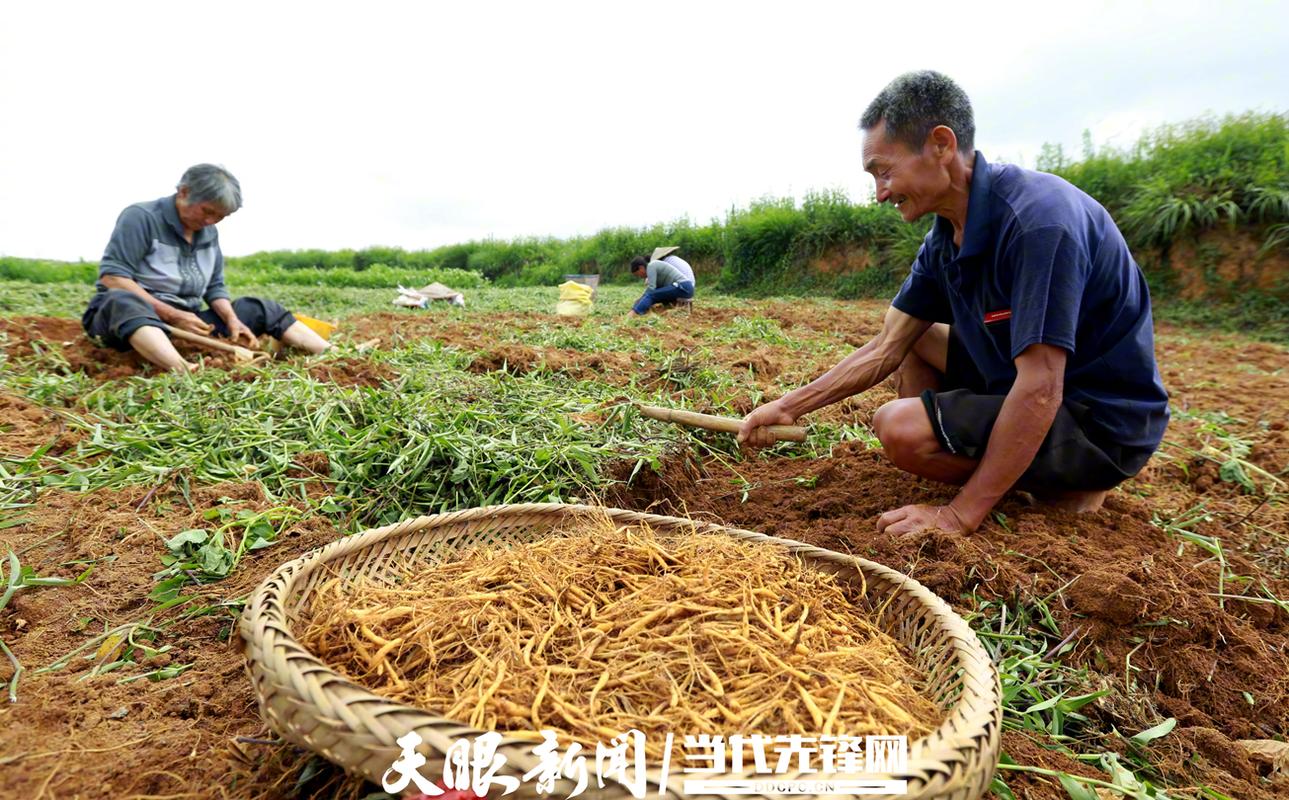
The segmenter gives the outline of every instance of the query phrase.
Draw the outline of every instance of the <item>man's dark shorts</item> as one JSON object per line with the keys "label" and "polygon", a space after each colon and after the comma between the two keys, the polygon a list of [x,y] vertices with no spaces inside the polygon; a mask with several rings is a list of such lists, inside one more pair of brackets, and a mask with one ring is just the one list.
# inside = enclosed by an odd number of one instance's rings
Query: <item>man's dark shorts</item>
{"label": "man's dark shorts", "polygon": [[[1123,448],[1107,440],[1090,421],[1088,406],[1066,399],[1059,410],[1033,462],[1017,483],[1018,488],[1036,492],[1108,489],[1133,476],[1144,466],[1153,451]],[[925,391],[921,397],[937,438],[945,451],[978,460],[983,457],[992,429],[1006,396],[983,394],[984,382],[951,329],[945,375],[940,392]]]}
{"label": "man's dark shorts", "polygon": [[[129,339],[139,328],[148,325],[166,328],[150,304],[140,297],[126,290],[113,289],[95,294],[83,315],[82,325],[88,335],[101,344],[122,351],[130,350]],[[239,320],[257,336],[268,334],[278,339],[296,321],[293,315],[277,302],[253,297],[244,297],[231,301],[234,311]],[[229,334],[228,327],[211,308],[194,313],[205,322],[213,326],[215,335],[226,338]]]}

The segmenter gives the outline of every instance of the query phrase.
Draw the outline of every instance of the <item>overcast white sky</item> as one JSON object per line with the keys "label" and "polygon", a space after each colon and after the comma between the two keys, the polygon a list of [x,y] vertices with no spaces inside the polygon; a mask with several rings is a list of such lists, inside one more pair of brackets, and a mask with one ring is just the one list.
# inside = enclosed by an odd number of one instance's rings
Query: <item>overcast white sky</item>
{"label": "overcast white sky", "polygon": [[1086,127],[1098,143],[1130,144],[1143,129],[1209,112],[1289,110],[1289,2],[1113,2],[1013,3],[845,2],[417,3],[155,2],[71,3],[0,0],[0,255],[97,260],[122,207],[169,193],[186,166],[203,161],[222,163],[240,178],[246,206],[219,226],[229,256],[265,249],[389,245],[420,249],[474,238],[587,234],[607,226],[642,226],[686,216],[700,223],[763,195],[799,197],[809,189],[839,188],[858,200],[872,190],[861,168],[857,120],[868,101],[894,76],[909,69],[936,68],[953,76],[974,99],[978,147],[989,157],[1032,165],[1043,142],[1061,142],[1073,154]]}

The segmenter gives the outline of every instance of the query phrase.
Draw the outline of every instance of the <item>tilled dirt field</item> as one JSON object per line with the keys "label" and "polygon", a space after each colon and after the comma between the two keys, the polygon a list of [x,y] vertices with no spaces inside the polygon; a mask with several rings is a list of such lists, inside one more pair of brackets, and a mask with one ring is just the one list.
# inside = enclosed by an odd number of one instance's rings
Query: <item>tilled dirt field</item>
{"label": "tilled dirt field", "polygon": [[[948,502],[954,489],[907,477],[878,453],[848,442],[827,459],[715,466],[678,465],[673,472],[624,491],[619,504],[645,506],[719,521],[852,554],[901,569],[951,602],[971,593],[985,599],[1033,598],[1059,594],[1052,613],[1077,644],[1072,660],[1121,685],[1129,657],[1136,680],[1155,687],[1124,707],[1096,706],[1104,722],[1122,731],[1143,730],[1162,717],[1176,716],[1179,728],[1165,744],[1178,765],[1197,753],[1205,759],[1196,774],[1235,797],[1259,797],[1254,770],[1231,740],[1273,738],[1289,730],[1289,620],[1284,612],[1266,604],[1226,602],[1210,595],[1219,585],[1220,565],[1189,550],[1179,554],[1178,542],[1150,523],[1153,502],[1118,491],[1096,514],[1076,515],[1026,504],[1020,497],[1009,497],[998,509],[1007,519],[1005,528],[995,520],[971,536],[926,532],[896,536],[877,534],[875,520],[883,512],[909,503]],[[1262,574],[1246,556],[1228,555],[1228,568],[1241,576]],[[1289,581],[1267,578],[1267,586],[1280,597],[1289,591]],[[1257,698],[1253,704],[1244,695],[1252,690]],[[1226,533],[1214,522],[1212,533]]]}
{"label": "tilled dirt field", "polygon": [[[1289,776],[1267,785],[1268,766],[1251,761],[1235,740],[1284,738],[1289,732],[1289,614],[1277,605],[1217,597],[1260,582],[1274,597],[1289,598],[1289,512],[1283,496],[1247,490],[1219,469],[1232,435],[1251,447],[1244,460],[1281,479],[1289,473],[1289,350],[1232,336],[1161,327],[1158,356],[1176,413],[1165,447],[1139,476],[1113,492],[1104,509],[1081,517],[1007,497],[994,517],[972,536],[921,533],[898,537],[876,534],[877,515],[907,503],[945,501],[953,489],[909,478],[859,442],[844,443],[827,458],[704,462],[681,456],[628,485],[605,485],[605,503],[691,515],[852,553],[907,572],[962,610],[970,599],[1045,599],[1075,649],[1068,657],[1106,685],[1142,687],[1083,708],[1103,729],[1133,734],[1171,715],[1179,725],[1152,748],[1169,773],[1243,799],[1289,796]],[[166,636],[175,649],[156,657],[156,668],[183,661],[197,665],[174,679],[118,684],[113,677],[86,681],[77,661],[62,670],[22,677],[19,703],[0,708],[0,797],[276,797],[366,793],[329,772],[310,778],[301,755],[277,744],[259,719],[229,614],[180,619]],[[877,330],[883,306],[874,302],[824,310],[757,303],[741,310],[703,309],[645,334],[681,358],[664,371],[638,363],[631,352],[540,344],[540,334],[565,323],[532,314],[440,315],[379,314],[346,323],[387,347],[427,339],[464,351],[471,372],[550,370],[629,387],[668,388],[689,354],[702,353],[700,367],[729,373],[741,389],[733,403],[740,412],[818,374]],[[59,564],[97,560],[91,577],[81,586],[20,592],[0,615],[0,634],[24,665],[48,664],[89,639],[78,620],[129,621],[147,604],[166,536],[196,525],[215,503],[259,510],[268,503],[258,484],[228,484],[179,489],[43,493],[20,525],[0,531],[0,539],[40,574],[74,575]],[[57,349],[64,368],[105,382],[146,371],[133,356],[94,349],[73,319],[11,318],[0,321],[8,358],[17,361]],[[0,452],[12,456],[64,452],[78,440],[57,412],[15,396],[0,395]],[[339,536],[331,520],[306,514],[272,548],[250,554],[231,578],[205,588],[214,603],[245,595],[271,568]],[[398,382],[395,369],[355,356],[309,367],[317,380],[376,387]],[[773,318],[796,343],[732,342],[707,335],[743,313]],[[1007,732],[1003,748],[1018,761],[1097,778],[1105,773],[1040,747],[1020,732]],[[1201,505],[1210,516],[1192,530],[1223,540],[1225,565],[1153,524]],[[893,393],[883,386],[815,417],[863,424]],[[1055,783],[1009,774],[1017,796],[1064,797]],[[300,460],[301,475],[326,475],[325,458]],[[1211,415],[1221,412],[1225,439],[1215,435]],[[696,399],[676,385],[676,400]]]}

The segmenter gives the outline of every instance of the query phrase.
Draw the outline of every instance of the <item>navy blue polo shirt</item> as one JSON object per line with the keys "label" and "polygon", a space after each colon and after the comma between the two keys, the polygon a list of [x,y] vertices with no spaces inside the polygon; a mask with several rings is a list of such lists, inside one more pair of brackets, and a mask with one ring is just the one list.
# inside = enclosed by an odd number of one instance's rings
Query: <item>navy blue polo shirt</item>
{"label": "navy blue polo shirt", "polygon": [[1068,354],[1064,383],[1065,398],[1087,406],[1095,429],[1087,432],[1096,439],[1126,448],[1155,450],[1169,421],[1168,398],[1155,363],[1151,309],[1147,285],[1118,228],[1104,208],[1091,197],[1059,177],[1010,165],[990,165],[977,151],[970,186],[968,211],[961,249],[954,244],[952,222],[939,216],[919,251],[910,274],[892,303],[897,309],[921,320],[948,323],[984,380],[987,394],[1008,394],[1016,378],[1015,357],[1036,342],[1062,347]]}

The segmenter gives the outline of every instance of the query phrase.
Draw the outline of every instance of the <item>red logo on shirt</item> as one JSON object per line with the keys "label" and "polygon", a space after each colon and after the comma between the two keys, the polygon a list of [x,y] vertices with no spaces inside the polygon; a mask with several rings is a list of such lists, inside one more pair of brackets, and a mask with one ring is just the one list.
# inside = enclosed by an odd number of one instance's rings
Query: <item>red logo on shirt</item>
{"label": "red logo on shirt", "polygon": [[1011,309],[1005,309],[991,312],[987,312],[984,316],[983,320],[985,324],[989,324],[1010,319],[1012,315]]}

